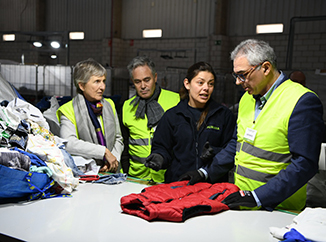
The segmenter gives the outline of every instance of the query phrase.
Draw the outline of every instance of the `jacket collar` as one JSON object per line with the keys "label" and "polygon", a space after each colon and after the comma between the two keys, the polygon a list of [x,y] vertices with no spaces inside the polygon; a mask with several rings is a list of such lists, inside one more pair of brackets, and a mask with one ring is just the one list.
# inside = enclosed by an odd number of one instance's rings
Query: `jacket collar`
{"label": "jacket collar", "polygon": [[[181,114],[189,118],[193,117],[192,116],[188,110],[188,99],[184,99],[183,101],[182,99],[176,107],[176,113]],[[216,102],[211,98],[208,102],[207,105],[209,105],[209,111],[207,117],[208,117],[214,113],[222,108],[222,105]]]}

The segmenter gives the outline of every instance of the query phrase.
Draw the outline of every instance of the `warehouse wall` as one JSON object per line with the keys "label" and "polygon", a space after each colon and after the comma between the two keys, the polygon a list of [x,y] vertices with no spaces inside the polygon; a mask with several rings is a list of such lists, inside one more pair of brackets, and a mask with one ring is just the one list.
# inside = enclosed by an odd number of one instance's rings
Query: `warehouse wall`
{"label": "warehouse wall", "polygon": [[[219,74],[226,77],[219,84],[223,90],[217,93],[224,95],[223,100],[237,100],[237,91],[232,81],[226,82],[233,68],[228,55],[236,45],[241,41],[248,38],[258,38],[269,42],[274,48],[278,57],[279,68],[287,72],[287,56],[290,27],[290,22],[293,17],[326,16],[326,1],[322,0],[273,0],[144,0],[24,0],[0,0],[0,31],[48,31],[52,32],[57,31],[64,33],[62,41],[67,44],[65,33],[69,31],[85,31],[85,39],[81,41],[69,41],[69,48],[63,48],[58,51],[58,59],[52,60],[48,57],[50,53],[37,51],[27,42],[29,35],[18,36],[15,42],[4,42],[0,39],[0,59],[21,62],[23,55],[25,64],[52,65],[72,65],[81,60],[91,57],[108,67],[113,67],[119,80],[127,79],[126,67],[129,61],[136,55],[146,55],[153,58],[162,77],[163,83],[170,82],[174,72],[181,78],[184,71],[193,63],[199,61],[207,61],[211,63]],[[292,63],[291,69],[300,69],[310,74],[307,85],[319,94],[323,94],[324,76],[314,74],[320,70],[326,70],[326,20],[300,22],[296,24],[295,29]],[[280,34],[271,34],[259,35],[255,34],[256,24],[284,23],[284,32]],[[148,28],[162,28],[164,37],[157,39],[142,39],[142,30]]]}
{"label": "warehouse wall", "polygon": [[[73,65],[79,60],[91,57],[106,65],[117,67],[124,67],[135,54],[148,54],[155,57],[175,55],[180,57],[169,59],[157,58],[158,63],[163,69],[169,66],[188,67],[192,62],[202,60],[211,62],[217,70],[224,72],[230,70],[230,66],[228,54],[239,41],[246,38],[259,38],[269,40],[278,53],[280,66],[284,69],[288,42],[289,24],[292,17],[301,16],[317,16],[326,15],[326,1],[320,0],[307,1],[303,0],[274,1],[264,0],[200,0],[125,0],[121,1],[115,0],[110,1],[102,0],[14,0],[10,1],[0,0],[0,31],[85,31],[85,41],[70,41],[69,45],[68,64]],[[309,21],[296,24],[293,59],[293,68],[303,69],[326,69],[325,52],[323,43],[325,43],[326,21]],[[24,53],[25,63],[52,64],[66,64],[68,49],[62,48],[58,53],[60,59],[54,60],[48,59],[49,53],[45,52],[35,53],[36,49],[26,42],[28,36],[18,36],[15,43],[0,42],[0,58],[20,62]],[[255,35],[255,24],[280,23],[284,23],[284,33],[271,35]],[[163,28],[163,37],[159,39],[141,39],[142,30],[148,28]],[[227,12],[225,19],[219,17],[222,13]],[[225,31],[219,31],[217,27],[225,27]],[[180,58],[181,55],[188,58]]]}
{"label": "warehouse wall", "polygon": [[[257,24],[282,23],[284,24],[284,34],[289,34],[290,23],[291,17],[317,16],[326,15],[326,1],[322,0],[315,0],[311,1],[303,0],[285,0],[287,1],[277,0],[272,1],[268,0],[231,0],[229,2],[228,15],[228,36],[238,36],[255,35],[256,27]],[[325,32],[326,28],[326,20],[322,21],[301,23],[296,26],[296,33],[316,33]]]}

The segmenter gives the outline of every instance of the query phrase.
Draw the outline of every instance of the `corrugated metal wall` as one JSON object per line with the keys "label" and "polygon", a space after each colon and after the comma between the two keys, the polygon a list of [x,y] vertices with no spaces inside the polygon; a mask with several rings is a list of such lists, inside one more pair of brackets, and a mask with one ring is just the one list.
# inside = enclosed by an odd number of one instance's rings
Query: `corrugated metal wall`
{"label": "corrugated metal wall", "polygon": [[[284,23],[284,33],[288,35],[290,26],[290,21],[292,17],[296,17],[317,16],[326,15],[326,0],[276,0],[230,0],[228,10],[228,36],[237,36],[254,35],[256,32],[256,25],[259,24]],[[326,32],[326,21],[314,21],[312,22],[302,22],[296,25],[296,33],[307,33]]]}
{"label": "corrugated metal wall", "polygon": [[36,27],[35,23],[36,19],[36,5],[39,0],[14,0],[6,1],[2,0],[0,3],[0,24],[0,31],[36,31],[35,27]]}
{"label": "corrugated metal wall", "polygon": [[85,40],[101,40],[104,38],[109,38],[111,30],[111,0],[46,0],[47,3],[46,8],[48,22],[47,23],[47,31],[84,31],[85,35]]}
{"label": "corrugated metal wall", "polygon": [[[85,31],[85,40],[99,40],[111,37],[111,0],[0,0],[0,30],[7,31],[38,31],[36,22],[41,20],[36,13],[37,7],[45,2],[44,10],[46,15],[45,31]],[[216,4],[218,0],[122,0],[122,6],[121,19],[122,23],[122,39],[137,39],[142,38],[142,29],[163,28],[163,38],[185,38],[204,37],[214,34]],[[284,32],[286,35],[289,31],[290,18],[294,17],[326,15],[326,0],[320,0],[228,0],[227,35],[232,36],[243,36],[255,34],[257,24],[284,23]],[[326,31],[326,21],[318,21],[316,22],[301,22],[296,25],[296,33],[313,33]],[[118,12],[121,10],[113,8]]]}
{"label": "corrugated metal wall", "polygon": [[122,38],[127,39],[135,39],[142,38],[142,30],[160,28],[163,30],[163,38],[182,38],[205,37],[212,33],[214,25],[214,20],[215,0],[132,0],[124,0],[122,10]]}

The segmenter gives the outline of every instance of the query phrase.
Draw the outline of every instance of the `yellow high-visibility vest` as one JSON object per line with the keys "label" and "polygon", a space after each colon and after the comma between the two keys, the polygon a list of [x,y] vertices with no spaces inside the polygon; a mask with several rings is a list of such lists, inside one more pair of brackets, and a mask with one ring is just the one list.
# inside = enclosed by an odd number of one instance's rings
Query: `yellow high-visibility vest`
{"label": "yellow high-visibility vest", "polygon": [[[268,182],[272,178],[278,174],[281,170],[286,168],[291,162],[291,155],[288,142],[288,128],[289,120],[295,106],[302,95],[310,91],[306,88],[289,80],[287,80],[277,87],[261,111],[256,120],[254,120],[255,110],[255,99],[246,92],[239,103],[238,127],[237,138],[237,150],[235,158],[235,163],[236,167],[235,174],[235,184],[242,190],[247,190],[252,191]],[[290,197],[280,204],[277,208],[299,210],[304,207],[306,200],[306,184]],[[249,139],[245,139],[245,133],[248,128],[257,131],[253,142]]]}
{"label": "yellow high-visibility vest", "polygon": [[[129,152],[130,160],[129,158],[130,165],[128,173],[131,176],[148,180],[152,180],[156,182],[164,182],[164,175],[166,170],[161,170],[157,172],[149,168],[145,167],[144,163],[146,158],[150,155],[151,151],[151,145],[153,136],[155,130],[152,128],[148,128],[147,125],[148,120],[146,114],[144,119],[136,118],[135,115],[138,105],[134,107],[132,103],[130,106],[131,101],[137,96],[128,100],[124,103],[122,111],[122,121],[124,125],[129,129]],[[176,105],[180,100],[179,94],[166,90],[162,89],[160,95],[158,99],[158,102],[165,111]]]}

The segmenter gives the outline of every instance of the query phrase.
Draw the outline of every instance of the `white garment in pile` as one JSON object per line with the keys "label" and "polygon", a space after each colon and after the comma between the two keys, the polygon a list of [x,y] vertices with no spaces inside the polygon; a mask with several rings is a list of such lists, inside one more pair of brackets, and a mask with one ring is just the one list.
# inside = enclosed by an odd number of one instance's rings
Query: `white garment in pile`
{"label": "white garment in pile", "polygon": [[39,109],[27,102],[18,98],[15,98],[15,99],[8,103],[8,105],[6,108],[7,112],[10,113],[10,117],[8,117],[12,120],[16,120],[16,122],[18,118],[19,122],[18,123],[22,120],[30,120],[37,123],[38,124],[42,127],[48,130],[49,130],[49,126],[41,111]]}
{"label": "white garment in pile", "polygon": [[278,239],[284,239],[284,234],[288,232],[293,228],[295,229],[307,239],[312,241],[321,242],[326,242],[326,208],[310,208],[308,207],[293,219],[293,223],[287,226],[282,228],[272,227],[269,228],[272,235]]}
{"label": "white garment in pile", "polygon": [[29,134],[28,139],[26,150],[31,153],[35,154],[43,160],[51,170],[52,170],[53,174],[52,178],[64,189],[61,193],[69,194],[77,187],[79,183],[79,179],[74,177],[71,169],[66,165],[64,161],[64,157],[60,149],[56,145],[55,143],[45,139],[39,134],[35,135]]}

